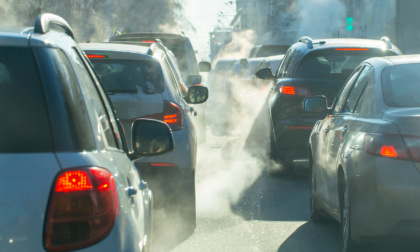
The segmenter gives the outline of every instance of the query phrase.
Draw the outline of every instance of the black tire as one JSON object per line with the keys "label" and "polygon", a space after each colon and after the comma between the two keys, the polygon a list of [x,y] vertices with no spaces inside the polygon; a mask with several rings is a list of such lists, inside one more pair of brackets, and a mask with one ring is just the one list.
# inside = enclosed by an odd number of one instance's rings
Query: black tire
{"label": "black tire", "polygon": [[312,160],[310,157],[310,218],[315,222],[321,222],[326,220],[325,216],[322,213],[318,206],[318,202],[317,198],[315,194],[316,186],[316,180],[315,175],[313,171],[313,167]]}
{"label": "black tire", "polygon": [[343,252],[349,252],[356,251],[356,245],[357,245],[354,241],[351,236],[351,213],[350,215],[351,208],[348,189],[347,185],[344,181],[343,184],[341,199],[341,230],[343,242]]}

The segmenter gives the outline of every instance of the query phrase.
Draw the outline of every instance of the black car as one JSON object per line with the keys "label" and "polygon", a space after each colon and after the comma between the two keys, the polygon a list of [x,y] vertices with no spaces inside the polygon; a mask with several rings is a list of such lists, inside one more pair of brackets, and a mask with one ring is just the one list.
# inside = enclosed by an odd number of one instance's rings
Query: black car
{"label": "black car", "polygon": [[323,39],[313,40],[308,37],[303,37],[289,48],[275,76],[273,76],[270,69],[262,69],[257,72],[257,77],[264,79],[276,79],[267,98],[267,104],[269,112],[269,122],[271,126],[270,141],[270,156],[273,160],[283,163],[284,173],[291,171],[294,164],[308,164],[308,141],[310,133],[316,121],[323,118],[325,114],[317,114],[305,112],[302,107],[302,102],[305,97],[321,95],[326,96],[329,101],[333,101],[352,71],[364,60],[372,57],[398,55],[403,53],[385,37],[380,40],[356,39]]}

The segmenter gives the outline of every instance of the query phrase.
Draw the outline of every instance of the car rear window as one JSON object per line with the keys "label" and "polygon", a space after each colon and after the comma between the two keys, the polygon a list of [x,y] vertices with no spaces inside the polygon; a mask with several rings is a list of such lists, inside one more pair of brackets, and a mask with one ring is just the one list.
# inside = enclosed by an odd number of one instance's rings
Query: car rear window
{"label": "car rear window", "polygon": [[32,54],[30,48],[14,47],[0,47],[0,118],[2,118],[0,126],[0,153],[16,153],[39,152],[51,152],[53,148],[49,123],[44,97],[37,68]]}
{"label": "car rear window", "polygon": [[306,55],[301,61],[294,76],[296,78],[311,78],[324,79],[334,81],[344,82],[358,65],[363,61],[369,58],[395,55],[393,52],[374,48],[334,48],[332,49],[328,49],[316,50]]}
{"label": "car rear window", "polygon": [[162,93],[164,90],[164,85],[162,69],[157,62],[146,60],[129,60],[107,59],[102,60],[100,59],[91,59],[92,63],[101,80],[104,89],[109,93],[140,93],[148,95]]}
{"label": "car rear window", "polygon": [[420,64],[405,64],[386,68],[382,73],[382,89],[384,96],[385,103],[389,106],[394,107],[420,107]]}

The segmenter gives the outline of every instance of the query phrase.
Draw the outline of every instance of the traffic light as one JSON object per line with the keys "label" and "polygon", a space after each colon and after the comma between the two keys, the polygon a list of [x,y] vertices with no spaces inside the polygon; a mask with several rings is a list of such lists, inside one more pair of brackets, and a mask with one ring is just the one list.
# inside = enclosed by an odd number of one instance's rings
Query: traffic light
{"label": "traffic light", "polygon": [[346,28],[348,31],[352,31],[353,29],[353,17],[347,17],[346,20],[347,24]]}

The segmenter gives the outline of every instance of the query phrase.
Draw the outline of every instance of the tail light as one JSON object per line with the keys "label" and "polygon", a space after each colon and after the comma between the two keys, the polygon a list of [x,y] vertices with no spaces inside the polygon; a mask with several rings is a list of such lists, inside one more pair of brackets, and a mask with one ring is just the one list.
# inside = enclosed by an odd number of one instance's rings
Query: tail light
{"label": "tail light", "polygon": [[[180,130],[183,128],[183,118],[181,109],[175,103],[165,100],[164,102],[164,106],[163,113],[159,113],[150,115],[148,115],[141,118],[146,118],[159,120],[164,122],[168,124],[173,131]],[[132,120],[133,123],[137,118]]]}
{"label": "tail light", "polygon": [[412,136],[393,134],[367,134],[365,138],[365,148],[367,153],[378,156],[397,159],[410,160],[414,162],[420,162],[420,137],[416,136]]}
{"label": "tail light", "polygon": [[304,87],[285,86],[281,86],[279,90],[280,93],[289,95],[304,96],[311,96],[311,94],[308,88]]}
{"label": "tail light", "polygon": [[110,172],[102,168],[94,167],[88,167],[86,168],[66,169],[58,174],[52,188],[49,201],[44,229],[44,246],[49,251],[65,251],[78,249],[89,246],[103,239],[111,232],[118,214],[118,198],[114,178]]}

